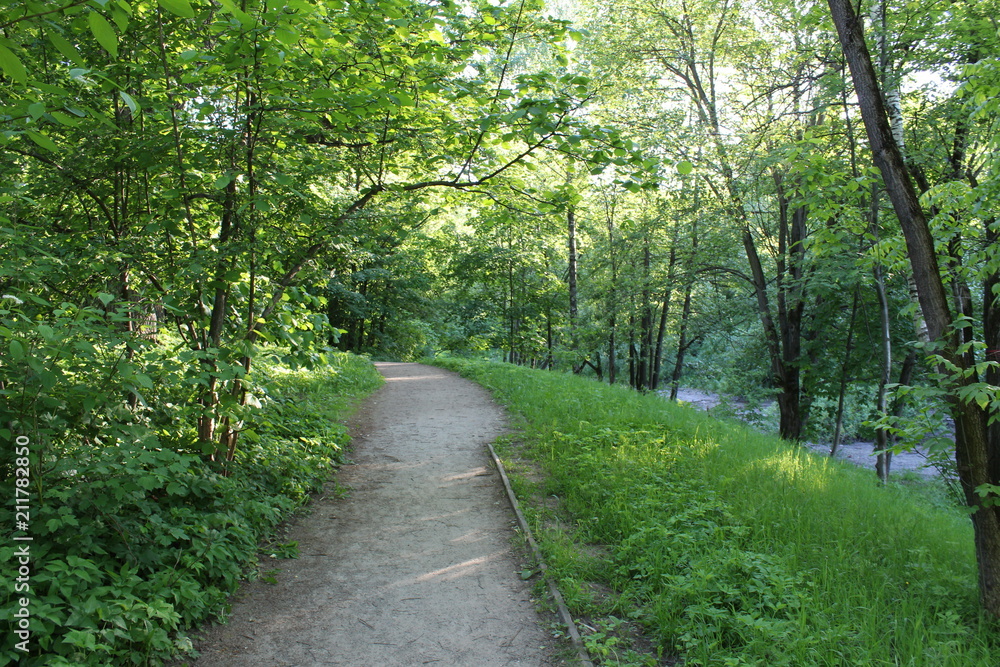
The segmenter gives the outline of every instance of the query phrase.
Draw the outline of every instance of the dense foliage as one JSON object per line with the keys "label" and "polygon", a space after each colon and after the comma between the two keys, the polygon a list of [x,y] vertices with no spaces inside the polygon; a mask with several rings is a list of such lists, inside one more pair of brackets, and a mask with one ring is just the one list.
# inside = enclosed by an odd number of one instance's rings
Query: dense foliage
{"label": "dense foliage", "polygon": [[[547,50],[548,59],[560,58],[567,25],[539,17],[535,6],[460,7],[451,3],[221,2],[95,0],[62,4],[8,3],[1,12],[0,66],[6,81],[0,130],[3,171],[0,286],[11,315],[0,330],[12,363],[33,365],[44,390],[56,383],[60,356],[98,339],[105,359],[79,362],[100,378],[100,362],[119,373],[116,358],[122,355],[138,404],[148,379],[142,364],[176,366],[178,381],[190,386],[197,413],[178,416],[194,422],[205,455],[231,462],[253,385],[251,366],[260,344],[282,343],[305,364],[311,347],[338,340],[324,316],[346,320],[343,276],[366,270],[364,256],[398,244],[397,238],[433,212],[423,193],[436,189],[460,191],[502,180],[508,170],[541,152],[555,150],[603,165],[603,145],[629,153],[612,131],[582,122],[575,113],[589,93],[587,77],[565,74],[507,72],[513,47],[526,40]],[[181,338],[180,351],[158,358],[142,339],[165,328]],[[23,396],[32,379],[15,368],[1,380],[5,396]],[[60,409],[36,411],[54,416],[32,428],[64,428]],[[26,420],[36,409],[21,404],[3,419]]]}
{"label": "dense foliage", "polygon": [[[936,466],[955,478],[976,529],[983,604],[1000,616],[1000,356],[1000,283],[996,52],[995,1],[940,4],[918,0],[797,4],[768,0],[703,2],[613,0],[556,4],[581,29],[567,69],[605,82],[586,108],[590,117],[620,126],[654,160],[644,165],[659,176],[658,188],[646,188],[570,157],[511,172],[512,193],[483,192],[408,244],[423,261],[419,274],[432,277],[426,303],[408,313],[426,348],[485,354],[536,367],[570,369],[646,391],[676,392],[681,381],[743,398],[773,417],[773,429],[786,439],[828,441],[832,453],[850,437],[871,440],[879,478],[889,480],[893,451],[918,446]],[[521,67],[533,66],[539,54],[524,52]]]}
{"label": "dense foliage", "polygon": [[[323,367],[332,347],[406,359],[439,352],[491,356],[538,368],[564,369],[642,390],[675,394],[682,381],[743,398],[773,414],[773,429],[787,440],[873,438],[879,478],[888,481],[894,448],[919,446],[958,479],[975,523],[983,604],[1000,616],[1000,273],[1000,159],[997,1],[874,0],[864,3],[797,3],[784,0],[564,0],[545,8],[540,0],[11,0],[0,12],[0,441],[32,443],[28,458],[11,446],[0,450],[3,479],[32,478],[31,502],[44,507],[50,483],[95,470],[93,516],[141,513],[166,497],[211,501],[261,463],[261,411],[275,380],[257,369],[262,356],[277,355],[292,368]],[[114,576],[130,581],[149,554],[100,546],[128,567]],[[106,518],[91,528],[95,540],[141,530]],[[54,514],[33,528],[56,532],[65,520]],[[153,543],[171,537],[146,528]],[[122,471],[141,464],[137,480]]]}
{"label": "dense foliage", "polygon": [[[363,3],[334,0],[17,0],[0,6],[0,440],[0,474],[18,493],[14,529],[36,545],[25,567],[36,587],[28,600],[32,655],[62,655],[72,664],[93,653],[98,664],[149,661],[172,650],[172,634],[219,607],[264,530],[324,475],[342,435],[315,441],[310,416],[299,425],[268,418],[268,401],[282,383],[259,366],[270,355],[292,368],[327,368],[331,346],[378,342],[385,350],[413,351],[403,334],[420,329],[389,321],[403,299],[378,287],[403,285],[377,264],[448,199],[431,192],[510,187],[509,171],[554,151],[600,168],[612,160],[641,169],[641,160],[613,130],[587,121],[578,111],[591,93],[589,78],[562,70],[570,26],[541,15],[536,1],[507,5],[391,0]],[[526,43],[554,67],[514,71],[513,62]],[[365,302],[366,284],[380,314]],[[300,444],[281,452],[289,437]]]}
{"label": "dense foliage", "polygon": [[[143,439],[112,444],[67,437],[50,443],[40,455],[42,474],[32,480],[31,559],[30,589],[19,593],[9,585],[2,594],[3,622],[13,628],[17,597],[30,596],[31,634],[28,653],[13,648],[18,639],[13,632],[5,633],[0,651],[4,661],[24,665],[59,665],[162,664],[164,659],[192,648],[185,631],[224,611],[239,581],[256,575],[257,550],[276,524],[328,482],[333,466],[344,460],[347,430],[338,422],[351,402],[378,387],[382,379],[365,358],[338,353],[321,369],[307,373],[269,364],[264,368],[269,394],[261,397],[262,407],[252,422],[254,439],[237,454],[238,467],[228,476],[199,453],[179,447],[170,437],[171,422],[150,423]],[[22,542],[0,546],[4,580],[15,582],[19,561],[13,555]],[[6,504],[0,511],[5,526],[13,524],[13,508]]]}
{"label": "dense foliage", "polygon": [[[501,449],[506,466],[515,472],[517,489],[553,576],[573,610],[591,628],[586,637],[594,658],[620,665],[663,664],[653,657],[680,659],[691,665],[992,665],[999,647],[991,625],[978,610],[971,533],[966,517],[946,502],[931,503],[902,487],[880,487],[872,475],[736,424],[721,423],[689,408],[560,373],[549,373],[503,365],[453,359],[441,362],[487,386],[521,421],[520,433]],[[653,652],[642,652],[625,630],[638,623],[657,646]]]}

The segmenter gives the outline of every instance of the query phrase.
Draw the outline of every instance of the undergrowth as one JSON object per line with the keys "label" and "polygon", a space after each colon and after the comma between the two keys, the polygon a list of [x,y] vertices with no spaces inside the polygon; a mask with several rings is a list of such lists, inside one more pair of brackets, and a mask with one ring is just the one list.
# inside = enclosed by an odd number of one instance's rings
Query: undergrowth
{"label": "undergrowth", "polygon": [[[995,630],[979,611],[971,525],[957,509],[933,503],[901,486],[879,487],[875,475],[737,425],[718,422],[687,407],[576,377],[500,364],[451,360],[440,362],[487,386],[521,421],[520,441],[501,443],[502,457],[522,456],[542,471],[537,480],[517,482],[525,508],[554,577],[573,612],[591,620],[584,640],[601,664],[746,665],[916,665],[965,667],[995,665],[999,647]],[[639,623],[658,648],[637,656],[615,630],[628,623]]]}
{"label": "undergrowth", "polygon": [[[284,516],[307,501],[310,493],[319,490],[343,455],[348,435],[337,421],[351,401],[375,389],[381,380],[370,361],[345,354],[331,354],[330,364],[313,371],[294,371],[260,364],[266,394],[252,426],[243,439],[229,477],[192,450],[168,447],[156,432],[111,446],[94,446],[68,436],[47,460],[31,506],[31,542],[8,543],[0,548],[2,578],[11,583],[17,576],[16,546],[30,544],[30,571],[25,580],[28,589],[4,588],[0,616],[7,628],[15,628],[15,600],[27,597],[31,631],[27,654],[14,648],[19,639],[11,630],[0,639],[0,664],[60,666],[157,665],[192,648],[184,631],[226,610],[227,598],[242,579],[254,575],[259,544]],[[0,512],[0,525],[13,526],[13,505],[7,502]]]}

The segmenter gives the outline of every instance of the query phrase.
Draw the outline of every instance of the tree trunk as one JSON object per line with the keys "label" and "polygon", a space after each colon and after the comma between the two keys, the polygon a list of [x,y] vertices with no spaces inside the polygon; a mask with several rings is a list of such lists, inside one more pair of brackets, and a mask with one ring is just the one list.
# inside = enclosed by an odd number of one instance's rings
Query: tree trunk
{"label": "tree trunk", "polygon": [[642,266],[643,286],[641,294],[641,314],[639,326],[639,347],[635,389],[642,391],[648,390],[652,363],[652,335],[653,310],[650,286],[651,278],[650,274],[651,262],[651,255],[648,235],[644,240]]}
{"label": "tree trunk", "polygon": [[678,396],[679,382],[682,372],[685,353],[689,344],[687,340],[687,328],[691,313],[692,291],[693,284],[689,282],[685,291],[678,337],[678,345],[674,368],[671,378],[670,400],[676,401]]}
{"label": "tree trunk", "polygon": [[[679,382],[683,369],[683,364],[686,350],[690,343],[687,339],[687,330],[692,308],[692,297],[695,281],[693,267],[699,244],[699,213],[692,221],[691,230],[691,254],[685,265],[687,276],[678,337],[677,352],[673,371],[671,377],[670,400],[677,401]],[[700,188],[695,186],[694,195],[694,203],[696,211],[700,208]]]}
{"label": "tree trunk", "polygon": [[782,341],[782,364],[784,383],[781,388],[784,395],[785,409],[781,411],[781,432],[783,439],[798,440],[802,437],[804,414],[801,398],[802,324],[805,310],[804,287],[804,273],[807,208],[799,207],[792,213],[788,250],[788,272],[781,288],[783,313],[780,318]]}
{"label": "tree trunk", "polygon": [[617,363],[616,348],[617,344],[616,337],[616,319],[613,313],[609,319],[608,352],[608,378],[609,384],[613,385],[616,381]]}
{"label": "tree trunk", "polygon": [[571,341],[572,348],[576,351],[576,340],[575,329],[578,312],[577,275],[578,266],[577,255],[577,232],[574,206],[570,205],[567,210],[568,244],[568,268],[569,318]]}
{"label": "tree trunk", "polygon": [[[984,336],[986,347],[985,361],[996,362],[988,367],[985,374],[985,381],[992,386],[1000,386],[1000,271],[993,270],[987,274],[983,282],[984,306],[983,310]],[[987,438],[989,459],[991,466],[989,474],[992,479],[1000,479],[1000,418],[988,425]],[[1000,232],[997,228],[995,219],[985,220],[986,226],[986,241],[992,247],[1000,247]]]}
{"label": "tree trunk", "polygon": [[617,319],[616,315],[618,306],[617,301],[617,280],[618,276],[617,265],[617,259],[614,242],[614,214],[613,209],[608,209],[607,214],[608,244],[611,274],[608,303],[609,318],[608,353],[608,379],[610,386],[615,384],[617,372],[617,352],[616,329]]}
{"label": "tree trunk", "polygon": [[629,344],[628,348],[629,354],[628,359],[629,381],[631,388],[637,388],[636,375],[636,358],[635,329],[635,318],[633,313],[629,318]]}
{"label": "tree trunk", "polygon": [[554,358],[553,353],[554,345],[554,341],[551,310],[546,310],[546,350],[547,348],[546,358],[544,364],[544,368],[552,369],[554,365]]}
{"label": "tree trunk", "polygon": [[516,328],[514,312],[514,273],[512,265],[508,265],[507,285],[508,291],[507,305],[508,309],[508,363],[516,363],[515,356],[515,340]]}
{"label": "tree trunk", "polygon": [[855,290],[852,303],[849,327],[846,342],[844,358],[842,365],[834,436],[830,451],[830,457],[835,456],[840,444],[842,429],[846,390],[848,381],[849,363],[853,345],[853,336],[859,298],[857,290]]}
{"label": "tree trunk", "polygon": [[[891,381],[892,363],[892,350],[889,307],[884,278],[881,265],[876,264],[874,271],[875,286],[878,299],[881,329],[882,358],[880,378],[878,388],[876,409],[879,415],[888,415],[887,397],[888,385]],[[875,446],[876,458],[876,472],[879,479],[883,484],[888,481],[891,463],[891,454],[886,429],[877,429]]]}
{"label": "tree trunk", "polygon": [[[569,304],[569,324],[570,348],[575,355],[580,356],[577,327],[578,309],[578,267],[577,234],[575,207],[571,204],[567,210],[567,224],[568,272],[567,280]],[[574,359],[572,363],[572,370],[574,374],[581,373],[585,365],[585,361]]]}
{"label": "tree trunk", "polygon": [[660,379],[664,338],[676,271],[676,248],[679,242],[679,234],[675,223],[674,227],[675,231],[673,236],[668,263],[667,287],[664,292],[657,334],[650,380],[650,389],[654,391],[658,388]]}
{"label": "tree trunk", "polygon": [[[844,53],[849,64],[874,158],[902,228],[922,309],[931,340],[941,346],[939,370],[945,374],[946,382],[960,388],[979,381],[974,368],[968,368],[964,357],[957,348],[956,331],[934,249],[933,238],[900,151],[894,140],[860,22],[849,0],[828,0]],[[959,398],[953,390],[950,398],[955,427],[957,469],[967,504],[973,509],[971,516],[974,528],[981,603],[986,611],[996,617],[1000,617],[1000,508],[995,503],[997,496],[990,488],[1000,481],[994,473],[999,464],[996,450],[991,451],[987,435],[987,414],[977,403]]]}
{"label": "tree trunk", "polygon": [[653,391],[657,390],[659,383],[661,372],[662,355],[665,332],[671,298],[672,289],[668,286],[664,293],[659,321],[653,358],[649,381],[649,389]]}
{"label": "tree trunk", "polygon": [[804,311],[803,289],[805,224],[807,212],[804,207],[798,207],[789,214],[790,202],[785,193],[781,174],[775,171],[774,177],[779,216],[779,235],[776,274],[776,293],[779,341],[776,348],[778,358],[773,362],[775,383],[779,391],[777,400],[780,414],[779,431],[782,438],[795,441],[801,438],[802,428],[800,359],[801,355],[801,327]]}

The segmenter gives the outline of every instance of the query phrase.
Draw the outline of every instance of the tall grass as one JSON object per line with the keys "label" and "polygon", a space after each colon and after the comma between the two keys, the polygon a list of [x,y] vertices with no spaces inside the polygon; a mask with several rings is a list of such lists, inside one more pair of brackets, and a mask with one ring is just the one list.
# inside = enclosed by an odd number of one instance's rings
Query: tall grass
{"label": "tall grass", "polygon": [[[996,628],[982,617],[978,605],[970,520],[956,509],[937,507],[903,488],[878,486],[874,473],[816,455],[804,449],[735,424],[719,422],[686,407],[569,375],[477,362],[442,362],[489,387],[520,421],[525,455],[543,468],[545,481],[533,489],[537,498],[529,513],[538,521],[543,547],[568,600],[585,613],[594,602],[585,587],[595,583],[613,590],[609,612],[641,622],[665,655],[680,656],[690,665],[1000,665]],[[559,499],[559,522],[541,522],[553,495]]]}

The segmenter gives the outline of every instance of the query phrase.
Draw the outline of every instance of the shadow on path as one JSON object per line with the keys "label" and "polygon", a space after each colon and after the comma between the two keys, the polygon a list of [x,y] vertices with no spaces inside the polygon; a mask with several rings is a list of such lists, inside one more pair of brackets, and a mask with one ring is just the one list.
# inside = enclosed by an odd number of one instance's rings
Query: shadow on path
{"label": "shadow on path", "polygon": [[367,400],[352,421],[353,463],[342,467],[336,480],[351,492],[345,500],[326,496],[313,501],[311,513],[293,526],[287,539],[299,541],[300,559],[281,561],[277,586],[254,582],[244,588],[227,625],[213,626],[198,647],[202,654],[197,667],[234,666],[339,665],[353,667],[448,665],[476,667],[559,664],[530,596],[530,584],[518,577],[519,563],[511,545],[513,518],[496,471],[490,466],[486,445],[504,431],[503,414],[482,388],[446,370],[410,363],[379,363],[387,384]]}

